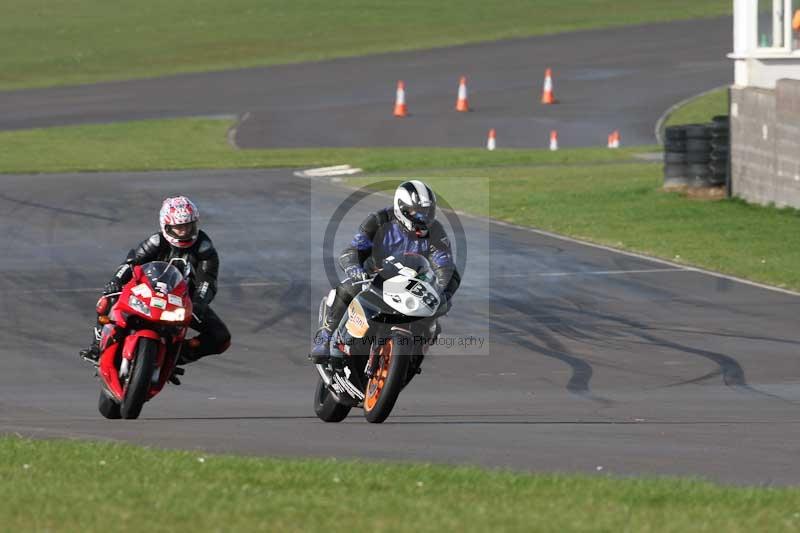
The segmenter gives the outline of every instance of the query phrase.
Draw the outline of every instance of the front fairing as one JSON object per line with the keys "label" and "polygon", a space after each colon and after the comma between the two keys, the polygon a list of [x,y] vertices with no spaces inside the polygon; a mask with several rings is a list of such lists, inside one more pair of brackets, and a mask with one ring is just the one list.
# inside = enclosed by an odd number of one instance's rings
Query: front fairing
{"label": "front fairing", "polygon": [[143,272],[141,266],[136,266],[131,280],[125,285],[110,318],[125,327],[131,316],[146,322],[178,327],[188,327],[192,318],[192,304],[186,281],[182,280],[174,286],[154,286]]}

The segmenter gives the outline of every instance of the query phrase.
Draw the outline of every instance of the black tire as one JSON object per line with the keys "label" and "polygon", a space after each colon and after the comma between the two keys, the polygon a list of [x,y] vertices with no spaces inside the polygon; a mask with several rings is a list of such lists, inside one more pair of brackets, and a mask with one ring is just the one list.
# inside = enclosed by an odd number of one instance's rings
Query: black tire
{"label": "black tire", "polygon": [[664,163],[668,165],[675,164],[686,164],[687,160],[687,154],[678,152],[664,152]]}
{"label": "black tire", "polygon": [[708,160],[712,163],[719,164],[723,164],[727,165],[728,160],[730,155],[726,152],[712,151]]}
{"label": "black tire", "polygon": [[711,151],[711,144],[709,140],[689,139],[686,144],[686,148],[687,152],[707,152],[707,153]]}
{"label": "black tire", "polygon": [[414,345],[411,339],[400,333],[392,332],[391,343],[385,343],[391,354],[388,365],[388,373],[381,387],[376,396],[372,397],[369,393],[373,386],[373,380],[368,381],[365,392],[364,415],[367,421],[373,423],[382,423],[390,414],[401,391],[404,387]]}
{"label": "black tire", "polygon": [[710,157],[710,152],[705,151],[701,152],[687,152],[686,157],[686,162],[689,164],[708,164]]}
{"label": "black tire", "polygon": [[686,131],[684,126],[669,126],[665,128],[664,133],[664,138],[669,141],[684,141],[686,138]]}
{"label": "black tire", "polygon": [[713,186],[720,186],[725,184],[727,180],[727,176],[722,176],[712,175],[708,180],[710,185]]}
{"label": "black tire", "polygon": [[681,140],[673,140],[667,139],[664,143],[664,148],[665,152],[681,153],[686,151],[686,143],[685,139]]}
{"label": "black tire", "polygon": [[711,145],[711,151],[714,152],[723,153],[727,154],[729,151],[729,147],[728,143],[718,143],[712,142]]}
{"label": "black tire", "polygon": [[704,176],[695,176],[691,178],[689,185],[690,188],[707,188],[712,186],[712,179],[710,175]]}
{"label": "black tire", "polygon": [[137,419],[146,400],[150,389],[152,376],[157,362],[158,345],[153,339],[141,337],[138,342],[137,350],[126,391],[120,407],[122,419]]}
{"label": "black tire", "polygon": [[714,151],[721,151],[728,152],[729,150],[729,144],[726,139],[725,141],[712,141],[711,144],[711,150]]}
{"label": "black tire", "polygon": [[727,164],[726,162],[713,162],[709,164],[709,169],[712,174],[716,176],[726,176],[728,171]]}
{"label": "black tire", "polygon": [[693,179],[698,178],[704,179],[711,176],[711,170],[707,164],[691,164],[687,165],[688,171],[688,176]]}
{"label": "black tire", "polygon": [[106,419],[120,419],[121,417],[120,404],[108,395],[105,391],[101,389],[98,404],[98,410]]}
{"label": "black tire", "polygon": [[711,138],[714,139],[719,138],[723,138],[727,139],[729,137],[730,131],[727,126],[722,127],[712,126],[711,131]]}
{"label": "black tire", "polygon": [[325,422],[332,423],[337,423],[343,421],[349,414],[352,407],[338,403],[325,385],[322,379],[319,378],[315,389],[314,402],[314,410],[317,416]]}
{"label": "black tire", "polygon": [[688,169],[687,165],[683,164],[668,164],[664,166],[664,174],[665,178],[684,178],[688,177]]}
{"label": "black tire", "polygon": [[687,140],[705,140],[710,139],[711,135],[711,126],[704,124],[690,124],[685,126],[686,136]]}
{"label": "black tire", "polygon": [[725,132],[729,131],[730,127],[730,119],[728,115],[717,115],[712,118],[711,126],[712,132]]}

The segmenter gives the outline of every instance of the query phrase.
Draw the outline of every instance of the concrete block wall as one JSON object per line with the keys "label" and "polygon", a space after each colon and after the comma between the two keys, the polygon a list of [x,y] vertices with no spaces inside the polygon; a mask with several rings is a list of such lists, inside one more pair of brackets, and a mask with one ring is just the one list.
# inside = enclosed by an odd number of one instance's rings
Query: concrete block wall
{"label": "concrete block wall", "polygon": [[754,88],[732,88],[731,93],[731,174],[733,195],[755,203],[800,208],[800,80],[779,80],[774,90]]}

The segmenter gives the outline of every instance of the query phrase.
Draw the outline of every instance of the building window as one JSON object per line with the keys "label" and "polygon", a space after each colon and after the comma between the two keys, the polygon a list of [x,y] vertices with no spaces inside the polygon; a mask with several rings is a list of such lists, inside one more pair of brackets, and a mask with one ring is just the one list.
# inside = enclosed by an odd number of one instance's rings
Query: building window
{"label": "building window", "polygon": [[784,48],[783,38],[784,32],[784,0],[758,0],[758,48]]}
{"label": "building window", "polygon": [[791,21],[791,45],[793,50],[800,50],[800,0],[792,0],[791,7],[792,18]]}

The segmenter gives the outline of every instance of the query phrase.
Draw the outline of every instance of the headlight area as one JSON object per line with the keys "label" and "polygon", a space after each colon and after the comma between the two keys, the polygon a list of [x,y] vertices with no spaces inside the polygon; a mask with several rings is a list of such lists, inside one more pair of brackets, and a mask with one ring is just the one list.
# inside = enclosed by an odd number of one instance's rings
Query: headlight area
{"label": "headlight area", "polygon": [[172,311],[166,311],[162,312],[160,319],[161,321],[176,322],[183,322],[186,316],[184,308],[179,308]]}
{"label": "headlight area", "polygon": [[136,311],[147,316],[151,316],[151,312],[148,306],[138,298],[134,295],[130,295],[128,302],[129,306]]}

